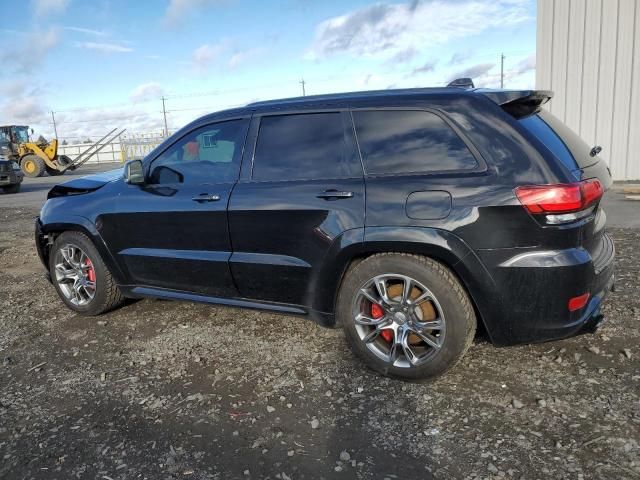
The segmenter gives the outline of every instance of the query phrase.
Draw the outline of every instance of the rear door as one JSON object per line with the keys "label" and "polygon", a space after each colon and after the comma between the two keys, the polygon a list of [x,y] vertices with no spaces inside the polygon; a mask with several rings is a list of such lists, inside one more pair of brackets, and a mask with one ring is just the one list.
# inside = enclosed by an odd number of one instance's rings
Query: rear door
{"label": "rear door", "polygon": [[241,295],[247,298],[302,305],[310,305],[307,295],[312,289],[312,281],[332,244],[346,231],[364,227],[365,195],[363,174],[348,113],[335,111],[254,116],[249,142],[256,144],[253,153],[245,156],[242,168],[249,167],[233,191],[229,207],[229,220],[233,254],[230,260],[230,268]]}
{"label": "rear door", "polygon": [[142,186],[125,184],[117,202],[116,213],[102,217],[101,232],[134,285],[156,287],[219,296],[238,295],[227,264],[231,253],[226,209],[232,189],[238,178],[243,147],[249,122],[248,117],[208,124],[185,134],[153,159],[147,169],[147,183]]}

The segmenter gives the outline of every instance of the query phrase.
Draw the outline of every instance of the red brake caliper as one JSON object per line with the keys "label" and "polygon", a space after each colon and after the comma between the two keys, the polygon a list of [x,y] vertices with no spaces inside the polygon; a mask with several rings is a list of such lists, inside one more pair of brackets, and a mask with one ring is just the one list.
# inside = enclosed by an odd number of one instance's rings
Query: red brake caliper
{"label": "red brake caliper", "polygon": [[95,273],[91,260],[87,258],[85,262],[85,264],[88,268],[87,274],[88,278],[89,281],[94,282],[95,282]]}
{"label": "red brake caliper", "polygon": [[[373,303],[371,305],[371,314],[374,319],[379,319],[384,315],[384,311],[380,305]],[[384,329],[386,330],[382,330],[380,334],[387,343],[391,343],[393,339],[393,331],[388,329]]]}

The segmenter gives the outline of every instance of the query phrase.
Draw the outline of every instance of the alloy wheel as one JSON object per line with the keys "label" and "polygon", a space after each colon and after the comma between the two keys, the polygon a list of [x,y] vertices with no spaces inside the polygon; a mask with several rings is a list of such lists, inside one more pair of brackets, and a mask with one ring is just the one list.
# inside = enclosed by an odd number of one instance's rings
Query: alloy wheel
{"label": "alloy wheel", "polygon": [[75,245],[71,244],[66,244],[56,251],[54,260],[55,264],[54,271],[55,279],[62,293],[68,301],[74,305],[80,306],[84,306],[93,300],[96,292],[96,276],[92,261],[82,249]]}
{"label": "alloy wheel", "polygon": [[360,288],[355,296],[352,308],[356,331],[360,339],[372,353],[382,360],[395,367],[406,368],[418,367],[431,359],[441,348],[445,339],[446,327],[443,311],[436,297],[425,285],[410,277],[399,274],[384,274],[371,278]]}

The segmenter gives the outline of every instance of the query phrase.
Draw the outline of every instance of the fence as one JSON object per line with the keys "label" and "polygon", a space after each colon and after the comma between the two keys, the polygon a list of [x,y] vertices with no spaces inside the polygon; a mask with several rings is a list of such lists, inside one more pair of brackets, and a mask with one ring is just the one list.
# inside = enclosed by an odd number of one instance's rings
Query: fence
{"label": "fence", "polygon": [[[128,133],[126,132],[113,142],[107,145],[99,152],[90,158],[89,163],[124,162],[134,159],[140,159],[144,157],[165,139],[164,132],[136,133]],[[59,143],[58,150],[59,155],[66,155],[73,159],[87,149],[94,142],[98,141],[101,137],[96,138],[88,138],[86,142],[80,143],[75,143],[63,145]]]}

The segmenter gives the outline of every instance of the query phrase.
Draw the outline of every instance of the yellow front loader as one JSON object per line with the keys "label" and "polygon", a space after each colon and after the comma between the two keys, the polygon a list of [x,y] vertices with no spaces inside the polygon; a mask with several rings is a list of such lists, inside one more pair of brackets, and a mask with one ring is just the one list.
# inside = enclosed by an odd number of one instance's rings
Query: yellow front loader
{"label": "yellow front loader", "polygon": [[97,142],[91,145],[74,159],[64,155],[58,155],[58,140],[54,139],[48,142],[32,142],[29,138],[29,127],[13,125],[9,126],[0,126],[0,154],[18,163],[26,177],[41,177],[45,172],[52,176],[62,175],[67,170],[73,170],[83,164],[122,134],[124,130],[113,134],[118,129],[114,129]]}

